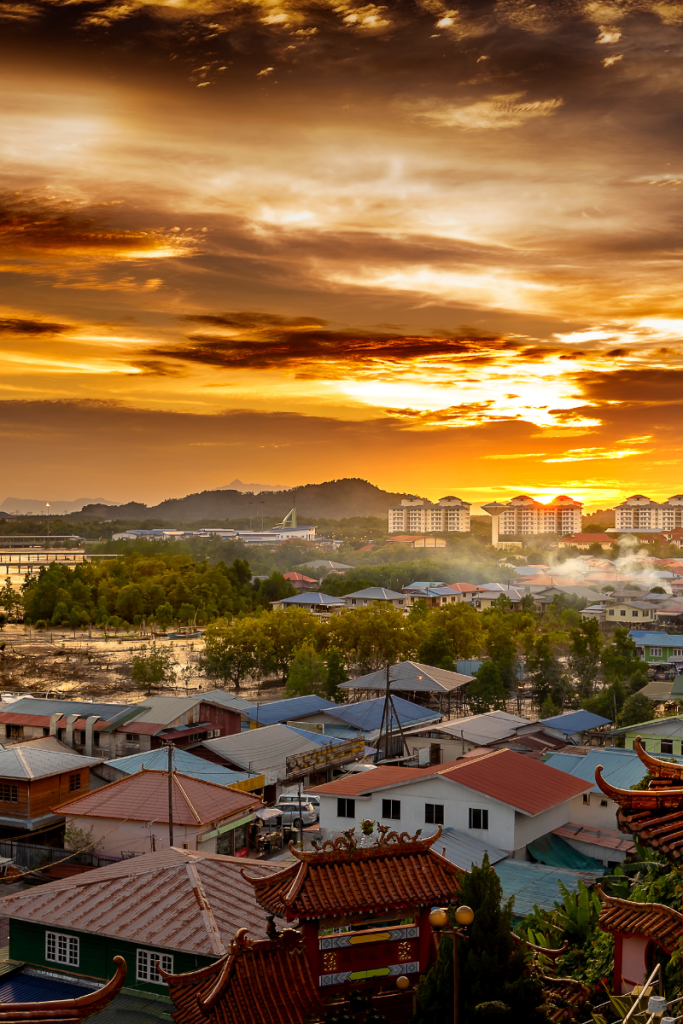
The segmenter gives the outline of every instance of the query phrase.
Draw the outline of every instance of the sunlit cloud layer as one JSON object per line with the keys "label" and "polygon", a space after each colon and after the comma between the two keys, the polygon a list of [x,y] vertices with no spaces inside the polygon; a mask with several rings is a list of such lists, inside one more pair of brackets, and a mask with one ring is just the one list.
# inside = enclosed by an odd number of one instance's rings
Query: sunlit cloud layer
{"label": "sunlit cloud layer", "polygon": [[[678,121],[683,77],[683,2],[660,0],[468,1],[454,8],[439,0],[389,5],[350,0],[28,0],[0,6],[0,66],[0,406],[13,414],[28,464],[83,493],[84,452],[98,451],[103,433],[134,429],[137,445],[151,457],[138,476],[109,462],[114,497],[155,499],[246,474],[292,483],[348,473],[436,497],[442,488],[472,500],[522,491],[549,497],[566,491],[595,506],[635,491],[666,497],[681,461],[679,399],[683,377],[683,298],[680,290],[683,153]],[[52,466],[29,416],[49,433],[60,423],[65,454]],[[166,469],[156,440],[167,428],[179,450],[204,452]]]}

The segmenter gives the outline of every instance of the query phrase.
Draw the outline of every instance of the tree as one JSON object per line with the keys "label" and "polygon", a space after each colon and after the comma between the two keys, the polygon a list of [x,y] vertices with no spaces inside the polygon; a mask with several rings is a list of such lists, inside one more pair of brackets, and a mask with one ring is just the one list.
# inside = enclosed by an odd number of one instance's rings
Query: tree
{"label": "tree", "polygon": [[505,710],[506,689],[497,666],[491,661],[485,661],[477,671],[475,680],[468,685],[467,693],[470,710],[475,714],[481,714],[493,710]]}
{"label": "tree", "polygon": [[170,603],[165,602],[158,606],[154,616],[157,623],[163,632],[174,620],[174,614],[173,609]]}
{"label": "tree", "polygon": [[260,604],[267,608],[271,608],[271,602],[278,601],[296,594],[296,590],[290,582],[279,572],[273,572],[268,579],[260,581],[258,586],[257,593]]}
{"label": "tree", "polygon": [[305,642],[312,641],[317,629],[317,624],[313,615],[302,608],[279,608],[260,618],[267,654],[267,659],[263,666],[264,669],[274,669],[281,677],[283,681],[287,679],[288,670],[295,653]]}
{"label": "tree", "polygon": [[417,656],[419,662],[423,664],[456,672],[456,666],[453,657],[454,651],[452,642],[443,626],[435,626],[428,634],[418,647]]}
{"label": "tree", "polygon": [[16,616],[23,603],[21,595],[14,590],[9,579],[7,579],[3,587],[0,591],[0,607],[4,609],[8,617],[12,618]]}
{"label": "tree", "polygon": [[636,644],[629,636],[628,627],[617,627],[614,632],[612,644],[604,647],[602,653],[602,664],[605,680],[608,685],[617,682],[623,683],[629,677],[637,661]]}
{"label": "tree", "polygon": [[570,631],[571,641],[569,655],[569,667],[578,679],[578,692],[581,697],[590,697],[593,691],[599,670],[602,647],[602,640],[598,620],[591,618],[581,619],[577,629]]}
{"label": "tree", "polygon": [[488,632],[486,642],[486,650],[489,659],[494,662],[499,672],[504,685],[508,691],[516,687],[519,658],[515,629],[512,616],[505,616],[495,613],[487,617],[488,625]]}
{"label": "tree", "polygon": [[373,606],[352,610],[336,616],[327,624],[326,633],[328,644],[337,646],[344,655],[346,663],[360,675],[416,656],[420,638],[420,623],[411,622],[399,609]]}
{"label": "tree", "polygon": [[346,691],[340,691],[338,688],[340,684],[348,680],[348,675],[345,669],[343,656],[337,647],[333,646],[328,649],[326,660],[327,672],[327,677],[325,681],[323,693],[326,698],[337,703],[343,703],[346,699]]}
{"label": "tree", "polygon": [[[464,874],[459,902],[472,908],[475,916],[467,939],[458,942],[459,966],[459,997],[460,1019],[468,1024],[476,1024],[495,1019],[497,1013],[508,1024],[546,1024],[547,1019],[541,1008],[544,999],[540,982],[532,976],[524,945],[516,942],[512,935],[513,899],[502,904],[502,886],[485,853],[481,868],[473,865],[470,872]],[[452,939],[445,935],[440,939],[438,960],[421,980],[417,989],[417,1010],[412,1024],[449,1024],[453,1019],[453,954]],[[454,923],[454,912],[449,908],[449,919]]]}
{"label": "tree", "polygon": [[642,694],[637,693],[628,697],[624,703],[622,708],[617,717],[617,723],[619,727],[634,725],[651,720],[653,714],[651,702]]}
{"label": "tree", "polygon": [[296,651],[289,666],[286,688],[286,696],[301,696],[309,694],[320,694],[324,686],[328,672],[323,657],[317,652],[312,644],[306,643]]}
{"label": "tree", "polygon": [[527,666],[536,695],[539,706],[543,704],[548,697],[555,706],[562,708],[568,686],[568,681],[565,673],[554,651],[549,634],[543,632],[536,639],[527,661]]}
{"label": "tree", "polygon": [[72,819],[70,820],[65,829],[64,836],[64,844],[66,848],[75,851],[80,851],[92,847],[94,843],[94,831],[92,826],[90,829],[79,828]]}
{"label": "tree", "polygon": [[146,689],[149,696],[154,688],[158,688],[164,683],[174,682],[176,677],[174,672],[172,655],[171,650],[160,648],[153,642],[149,648],[145,645],[132,657],[131,678],[140,689]]}
{"label": "tree", "polygon": [[236,619],[231,623],[221,620],[208,626],[204,635],[205,645],[203,653],[199,656],[199,667],[210,678],[219,680],[224,684],[232,683],[237,691],[242,680],[260,667],[264,659],[267,647],[260,624],[260,618],[251,618]]}
{"label": "tree", "polygon": [[435,625],[442,625],[453,646],[453,656],[455,660],[477,658],[483,649],[485,636],[481,616],[472,605],[466,602],[459,602],[446,606],[433,614]]}

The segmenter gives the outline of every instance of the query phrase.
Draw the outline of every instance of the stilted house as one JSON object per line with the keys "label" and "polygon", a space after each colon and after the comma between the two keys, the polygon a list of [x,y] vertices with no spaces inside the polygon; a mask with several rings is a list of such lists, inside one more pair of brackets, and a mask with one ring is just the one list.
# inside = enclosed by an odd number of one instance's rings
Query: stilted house
{"label": "stilted house", "polygon": [[373,998],[375,1008],[395,1021],[407,1021],[412,1013],[412,989],[432,964],[436,949],[428,916],[433,906],[455,902],[461,887],[462,871],[432,849],[441,832],[428,839],[392,832],[381,825],[377,841],[355,838],[353,829],[334,841],[324,842],[311,852],[301,852],[289,845],[297,863],[269,875],[253,877],[243,868],[243,877],[253,885],[256,902],[272,916],[299,923],[299,933],[287,928],[278,935],[273,925],[267,941],[251,942],[242,931],[237,935],[227,955],[209,967],[183,975],[163,974],[176,1008],[175,1024],[195,1024],[199,996],[203,1017],[209,1024],[268,1024],[275,1019],[287,1024],[301,1024],[308,1019],[321,1019],[330,1004],[341,1007],[352,989],[365,989]]}

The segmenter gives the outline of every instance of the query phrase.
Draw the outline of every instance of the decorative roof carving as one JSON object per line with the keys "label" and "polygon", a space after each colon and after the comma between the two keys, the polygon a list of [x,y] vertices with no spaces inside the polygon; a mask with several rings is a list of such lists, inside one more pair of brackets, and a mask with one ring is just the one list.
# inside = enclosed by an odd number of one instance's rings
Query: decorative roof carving
{"label": "decorative roof carving", "polygon": [[602,902],[602,907],[598,923],[601,930],[614,934],[638,935],[653,940],[670,955],[679,943],[683,918],[681,913],[665,905],[654,903],[641,903],[610,896],[598,885],[597,890]]}
{"label": "decorative roof carving", "polygon": [[418,831],[414,836],[389,830],[388,826],[379,826],[379,837],[373,845],[365,846],[356,841],[354,828],[349,830],[336,840],[319,844],[313,851],[301,852],[290,842],[290,850],[299,863],[266,877],[252,878],[242,870],[243,877],[254,886],[256,900],[270,913],[291,920],[366,915],[442,902],[455,898],[461,887],[462,871],[431,848],[441,835],[441,827],[433,837],[420,840]]}
{"label": "decorative roof carving", "polygon": [[159,969],[169,988],[169,993],[176,1009],[171,1013],[176,1024],[300,1024],[322,1015],[323,1011],[300,933],[288,928],[278,934],[273,927],[269,930],[270,938],[265,940],[250,940],[244,927],[237,932],[226,955],[209,966],[185,974],[173,975]]}
{"label": "decorative roof carving", "polygon": [[602,765],[596,768],[596,783],[603,792],[619,806],[617,820],[620,830],[635,835],[640,843],[659,851],[675,864],[683,860],[683,787],[674,784],[683,781],[683,767],[653,757],[645,751],[641,740],[638,736],[635,743],[635,749],[641,761],[652,776],[648,790],[623,790],[609,784],[602,776]]}
{"label": "decorative roof carving", "polygon": [[48,1020],[51,1024],[78,1024],[102,1011],[121,990],[126,976],[126,961],[118,955],[114,960],[116,971],[113,977],[101,988],[78,997],[40,1002],[12,1003],[0,1003],[0,1023],[5,1024],[24,1024],[28,1021],[34,1024]]}

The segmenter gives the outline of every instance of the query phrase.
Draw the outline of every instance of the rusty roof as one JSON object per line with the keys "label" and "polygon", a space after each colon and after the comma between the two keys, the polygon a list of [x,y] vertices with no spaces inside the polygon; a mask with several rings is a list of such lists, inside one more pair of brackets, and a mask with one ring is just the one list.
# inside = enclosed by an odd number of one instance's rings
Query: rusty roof
{"label": "rusty roof", "polygon": [[[172,849],[133,858],[15,894],[0,899],[0,915],[45,925],[66,926],[81,932],[110,936],[125,940],[210,956],[223,956],[236,930],[247,925],[259,937],[266,936],[267,914],[255,901],[253,887],[241,876],[244,859]],[[273,875],[273,866],[257,862],[249,865],[252,876]]]}
{"label": "rusty roof", "polygon": [[642,903],[608,896],[598,884],[597,888],[602,904],[598,923],[601,930],[615,934],[636,935],[651,939],[659,945],[670,955],[679,944],[683,917],[681,913],[665,905],[654,903]]}
{"label": "rusty roof", "polygon": [[169,994],[176,1008],[172,1015],[176,1024],[290,1024],[301,1024],[324,1013],[300,933],[288,929],[273,938],[257,941],[246,938],[246,929],[241,929],[230,944],[229,954],[207,967],[181,975],[162,973],[168,984]]}
{"label": "rusty roof", "polygon": [[269,912],[290,920],[345,917],[349,915],[367,915],[394,909],[407,909],[450,900],[459,892],[463,871],[431,849],[441,834],[441,827],[431,838],[423,839],[404,833],[389,832],[387,826],[379,826],[379,840],[367,846],[355,838],[353,828],[335,841],[327,841],[312,852],[300,852],[290,843],[290,849],[299,862],[271,875],[257,878],[243,876],[253,884],[257,901]]}
{"label": "rusty roof", "polygon": [[[168,771],[142,769],[141,771],[57,806],[51,809],[64,815],[99,819],[168,822]],[[218,821],[239,812],[245,812],[262,807],[261,801],[254,797],[218,784],[195,778],[173,771],[173,819],[175,824],[200,827]]]}
{"label": "rusty roof", "polygon": [[435,774],[507,804],[526,814],[534,815],[591,789],[592,784],[508,749],[500,749],[486,752],[475,759],[462,759],[443,765],[420,768],[379,767],[370,772],[356,774],[318,787],[311,792],[355,796],[398,785],[425,780]]}

